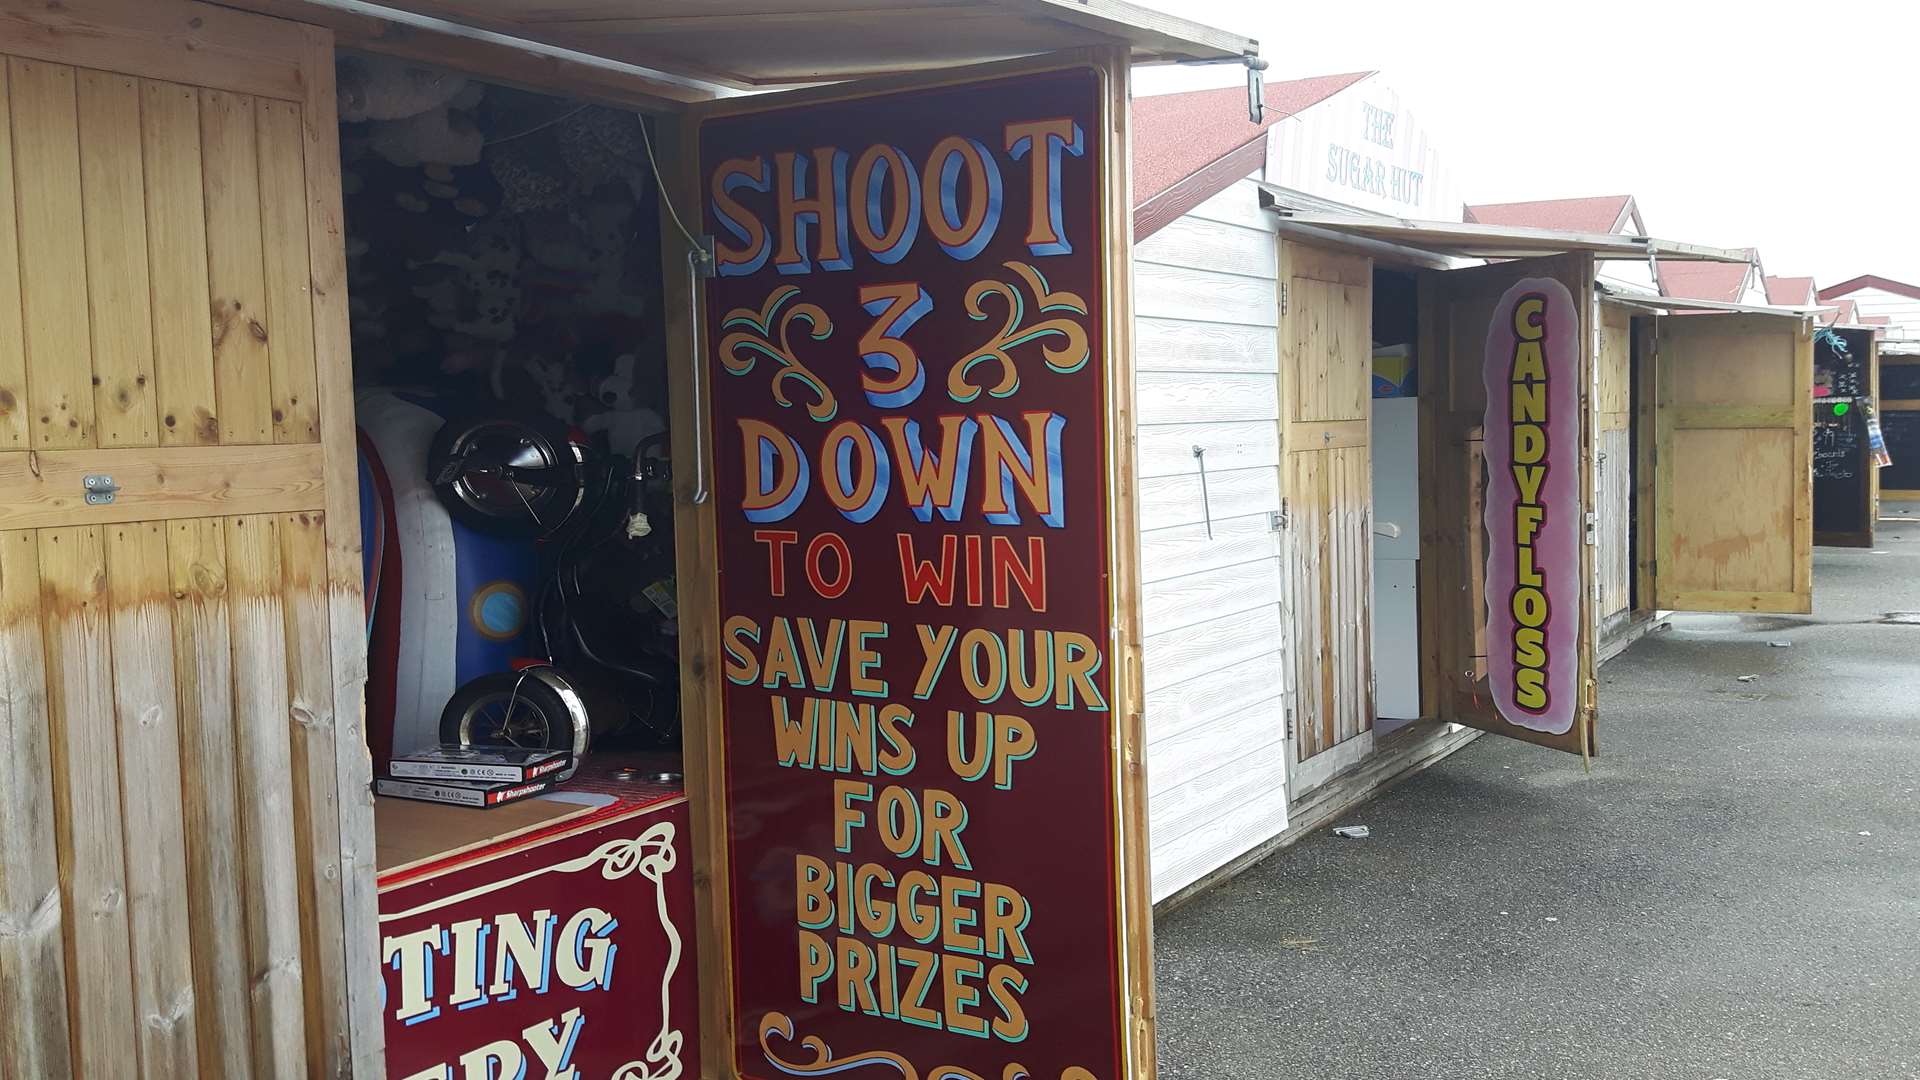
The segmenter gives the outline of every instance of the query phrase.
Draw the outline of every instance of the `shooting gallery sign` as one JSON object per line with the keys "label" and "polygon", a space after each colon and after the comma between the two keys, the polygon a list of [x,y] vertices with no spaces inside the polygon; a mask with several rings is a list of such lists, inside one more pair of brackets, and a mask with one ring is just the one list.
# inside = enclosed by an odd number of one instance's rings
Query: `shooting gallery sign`
{"label": "shooting gallery sign", "polygon": [[1122,1080],[1126,1056],[1112,610],[1105,256],[1106,78],[1094,68],[1071,69],[704,120],[699,135],[706,226],[718,242],[705,308],[718,528],[733,1065],[741,1077],[840,1076],[917,1080]]}
{"label": "shooting gallery sign", "polygon": [[1509,287],[1495,307],[1488,334],[1483,368],[1487,399],[1484,428],[1488,484],[1484,521],[1489,540],[1485,575],[1489,680],[1498,714],[1515,727],[1548,735],[1565,735],[1573,729],[1578,713],[1581,566],[1580,320],[1570,291],[1556,278],[1526,278]]}

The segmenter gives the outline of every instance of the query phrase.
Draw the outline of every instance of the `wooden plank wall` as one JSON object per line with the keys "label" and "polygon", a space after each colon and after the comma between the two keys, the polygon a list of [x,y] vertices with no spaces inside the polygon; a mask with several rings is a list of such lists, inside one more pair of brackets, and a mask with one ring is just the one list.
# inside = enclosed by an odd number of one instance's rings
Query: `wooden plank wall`
{"label": "wooden plank wall", "polygon": [[[0,1074],[40,1077],[342,1076],[378,1060],[379,1032],[371,994],[360,993],[349,1022],[347,897],[353,875],[343,840],[339,748],[336,712],[359,704],[357,525],[330,528],[324,510],[353,506],[347,356],[322,347],[345,339],[343,289],[321,298],[312,269],[341,241],[336,227],[313,241],[314,216],[330,201],[337,227],[338,186],[311,183],[309,120],[333,128],[330,37],[294,24],[170,0],[77,0],[53,7],[0,0],[0,82],[0,506],[0,889]],[[112,506],[87,506],[80,478],[111,473],[123,489]],[[350,581],[329,570],[330,544],[350,554]],[[334,609],[345,605],[354,648],[340,649]],[[333,443],[346,447],[346,472],[331,478]],[[323,398],[335,409],[323,447]]]}
{"label": "wooden plank wall", "polygon": [[[1161,899],[1281,832],[1286,824],[1284,713],[1286,674],[1281,547],[1268,515],[1280,508],[1276,238],[1251,181],[1242,181],[1138,244],[1135,263],[1136,346],[1146,711],[1154,899]],[[1196,445],[1206,448],[1206,503],[1202,498]]]}
{"label": "wooden plank wall", "polygon": [[1632,608],[1633,559],[1631,546],[1634,480],[1634,455],[1632,441],[1632,314],[1627,308],[1603,303],[1600,307],[1596,361],[1595,409],[1597,546],[1596,561],[1599,593],[1596,613],[1603,627]]}

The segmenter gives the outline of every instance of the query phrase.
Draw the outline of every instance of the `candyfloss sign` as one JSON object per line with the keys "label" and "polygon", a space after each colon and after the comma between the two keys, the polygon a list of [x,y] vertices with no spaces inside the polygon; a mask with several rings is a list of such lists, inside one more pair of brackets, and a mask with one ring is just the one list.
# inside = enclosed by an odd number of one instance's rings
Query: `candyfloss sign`
{"label": "candyfloss sign", "polygon": [[1489,680],[1499,715],[1517,727],[1559,736],[1571,730],[1578,714],[1581,510],[1580,502],[1579,319],[1573,296],[1559,280],[1527,277],[1507,289],[1494,309],[1483,362],[1487,404],[1484,425],[1488,486],[1484,523],[1489,538],[1486,572]]}

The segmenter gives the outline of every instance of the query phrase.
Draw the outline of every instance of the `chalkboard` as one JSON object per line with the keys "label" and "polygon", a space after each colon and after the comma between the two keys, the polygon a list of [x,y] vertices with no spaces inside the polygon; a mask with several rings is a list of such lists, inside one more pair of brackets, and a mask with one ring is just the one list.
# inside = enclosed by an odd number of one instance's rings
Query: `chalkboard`
{"label": "chalkboard", "polygon": [[1845,480],[1859,476],[1864,463],[1864,435],[1851,412],[1845,416],[1817,418],[1813,431],[1813,467],[1815,480]]}
{"label": "chalkboard", "polygon": [[1920,364],[1886,364],[1883,359],[1880,397],[1882,401],[1920,400]]}
{"label": "chalkboard", "polygon": [[1880,418],[1888,451],[1892,458],[1892,464],[1880,471],[1881,489],[1920,490],[1920,412],[1894,412],[1882,414]]}

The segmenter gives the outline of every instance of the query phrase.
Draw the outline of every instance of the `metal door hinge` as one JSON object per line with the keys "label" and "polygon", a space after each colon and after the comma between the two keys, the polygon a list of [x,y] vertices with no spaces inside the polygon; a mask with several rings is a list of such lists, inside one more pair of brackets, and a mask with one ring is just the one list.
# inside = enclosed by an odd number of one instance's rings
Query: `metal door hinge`
{"label": "metal door hinge", "polygon": [[1284,282],[1280,284],[1280,313],[1283,317],[1288,314],[1289,306],[1289,285]]}
{"label": "metal door hinge", "polygon": [[1280,509],[1269,512],[1269,519],[1270,531],[1280,531],[1290,527],[1290,512],[1288,499],[1282,498]]}
{"label": "metal door hinge", "polygon": [[110,475],[100,474],[89,474],[84,477],[84,500],[87,505],[104,505],[113,503],[119,488]]}
{"label": "metal door hinge", "polygon": [[1292,704],[1285,705],[1285,738],[1290,741],[1295,738],[1295,718]]}

